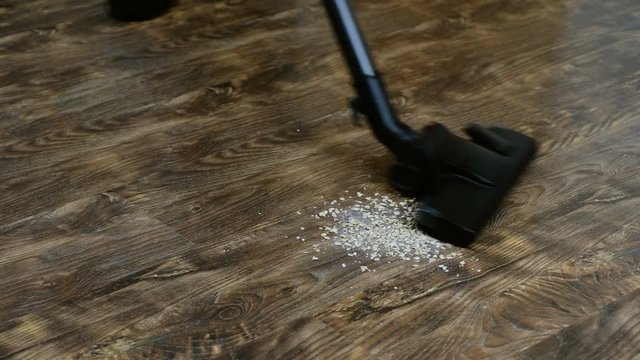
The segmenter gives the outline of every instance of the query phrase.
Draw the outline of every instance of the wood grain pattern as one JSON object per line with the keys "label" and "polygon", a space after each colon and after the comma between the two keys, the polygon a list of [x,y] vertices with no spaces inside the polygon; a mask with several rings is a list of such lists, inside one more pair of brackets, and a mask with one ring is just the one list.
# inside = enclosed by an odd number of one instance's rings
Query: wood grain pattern
{"label": "wood grain pattern", "polygon": [[[329,200],[363,187],[398,198],[387,184],[386,171],[393,159],[366,129],[352,126],[348,110],[349,80],[319,0],[235,1],[181,0],[169,13],[152,21],[126,24],[108,18],[103,0],[77,2],[4,0],[0,6],[0,274],[0,358],[31,359],[212,359],[467,359],[558,358],[639,359],[640,279],[640,144],[640,61],[640,6],[637,1],[555,0],[355,1],[359,16],[401,118],[415,127],[438,120],[457,132],[470,122],[508,126],[534,136],[540,144],[536,160],[477,241],[460,256],[482,270],[460,269],[456,276],[436,270],[439,264],[457,265],[447,260],[413,267],[398,258],[381,262],[359,259],[376,272],[346,266],[346,252],[329,244],[317,262],[308,256],[312,245],[322,245],[319,220],[306,216]],[[297,235],[306,227],[307,242],[284,240]]]}

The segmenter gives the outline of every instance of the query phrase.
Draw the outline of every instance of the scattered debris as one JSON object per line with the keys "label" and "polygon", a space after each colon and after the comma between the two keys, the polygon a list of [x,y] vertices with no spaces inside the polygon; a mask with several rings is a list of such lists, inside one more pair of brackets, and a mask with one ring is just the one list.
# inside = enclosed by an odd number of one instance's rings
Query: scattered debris
{"label": "scattered debris", "polygon": [[415,213],[416,201],[408,200],[395,201],[388,196],[375,193],[373,197],[367,197],[364,204],[351,204],[341,209],[331,208],[326,211],[333,221],[333,226],[325,226],[321,235],[324,239],[328,236],[326,232],[333,234],[334,244],[345,248],[349,252],[362,249],[371,260],[378,261],[383,257],[396,257],[404,260],[439,259],[452,259],[460,255],[453,246],[439,241],[427,235],[417,227]]}
{"label": "scattered debris", "polygon": [[[339,246],[347,251],[346,255],[352,258],[356,263],[385,261],[389,262],[395,258],[413,262],[412,267],[417,268],[419,262],[440,263],[437,268],[444,272],[450,272],[450,267],[441,262],[462,257],[457,247],[439,241],[427,235],[418,228],[415,214],[417,203],[411,199],[395,200],[389,196],[377,192],[370,196],[357,190],[353,196],[345,195],[324,203],[327,207],[310,215],[320,222],[319,233],[313,233],[327,246]],[[373,271],[365,265],[360,265],[361,272]],[[465,267],[465,261],[461,259],[457,268]],[[305,230],[304,226],[299,229]],[[314,245],[316,252],[318,248]]]}

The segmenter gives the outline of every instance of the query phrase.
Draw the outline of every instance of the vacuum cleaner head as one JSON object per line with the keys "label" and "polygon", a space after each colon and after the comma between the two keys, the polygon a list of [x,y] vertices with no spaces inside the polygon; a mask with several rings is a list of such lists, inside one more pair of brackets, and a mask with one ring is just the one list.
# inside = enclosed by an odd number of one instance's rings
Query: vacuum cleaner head
{"label": "vacuum cleaner head", "polygon": [[355,114],[361,114],[367,117],[375,136],[396,155],[397,161],[391,170],[391,184],[402,192],[420,199],[418,224],[430,235],[440,240],[460,246],[468,245],[499,206],[502,199],[531,160],[535,151],[535,143],[530,137],[511,130],[497,127],[488,128],[473,124],[465,130],[469,140],[450,133],[442,124],[433,124],[418,132],[399,121],[389,101],[383,82],[375,69],[349,4],[347,0],[323,0],[345,58],[350,68],[358,97],[350,103]]}
{"label": "vacuum cleaner head", "polygon": [[421,199],[418,209],[418,223],[427,233],[436,238],[460,246],[466,246],[475,238],[481,228],[499,206],[502,199],[531,160],[535,150],[535,142],[530,138],[512,130],[495,127],[487,128],[476,125],[472,125],[466,129],[469,140],[454,135],[441,124],[434,124],[424,128],[419,145],[425,155],[421,162],[399,160],[391,169],[391,182],[398,190]]}

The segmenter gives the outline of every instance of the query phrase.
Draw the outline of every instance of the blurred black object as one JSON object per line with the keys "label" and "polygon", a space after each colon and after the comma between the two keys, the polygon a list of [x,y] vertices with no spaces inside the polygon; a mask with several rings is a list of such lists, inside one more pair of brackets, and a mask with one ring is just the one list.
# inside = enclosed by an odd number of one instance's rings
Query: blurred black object
{"label": "blurred black object", "polygon": [[149,20],[164,14],[169,9],[173,2],[172,0],[109,0],[109,4],[111,12],[111,16],[122,21],[140,21]]}

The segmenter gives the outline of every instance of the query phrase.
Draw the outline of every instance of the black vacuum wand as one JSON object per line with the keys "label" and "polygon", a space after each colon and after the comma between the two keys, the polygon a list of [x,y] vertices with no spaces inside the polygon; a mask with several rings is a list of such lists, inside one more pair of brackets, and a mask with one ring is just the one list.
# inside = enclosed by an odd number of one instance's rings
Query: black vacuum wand
{"label": "black vacuum wand", "polygon": [[471,125],[464,130],[470,139],[461,138],[448,131],[443,125],[436,123],[425,127],[420,133],[399,121],[389,100],[382,80],[376,70],[353,14],[348,0],[323,0],[341,48],[352,75],[357,96],[351,103],[355,115],[361,114],[367,117],[375,136],[396,155],[396,162],[391,169],[391,183],[397,189],[406,194],[420,199],[418,224],[430,235],[440,240],[461,246],[468,245],[499,206],[503,197],[532,159],[535,149],[535,142],[530,137],[505,128]]}

